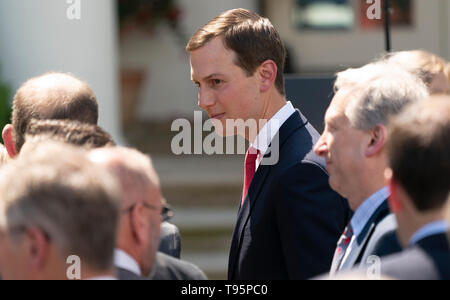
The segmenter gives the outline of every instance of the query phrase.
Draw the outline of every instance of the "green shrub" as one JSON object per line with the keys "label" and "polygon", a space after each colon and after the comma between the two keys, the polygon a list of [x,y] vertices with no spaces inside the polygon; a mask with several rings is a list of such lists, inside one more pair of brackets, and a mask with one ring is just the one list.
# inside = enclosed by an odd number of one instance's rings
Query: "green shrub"
{"label": "green shrub", "polygon": [[[2,130],[5,125],[11,122],[11,100],[10,102],[11,91],[9,87],[4,83],[3,83],[0,78],[0,131]],[[3,144],[3,141],[1,137],[0,136],[0,140]]]}

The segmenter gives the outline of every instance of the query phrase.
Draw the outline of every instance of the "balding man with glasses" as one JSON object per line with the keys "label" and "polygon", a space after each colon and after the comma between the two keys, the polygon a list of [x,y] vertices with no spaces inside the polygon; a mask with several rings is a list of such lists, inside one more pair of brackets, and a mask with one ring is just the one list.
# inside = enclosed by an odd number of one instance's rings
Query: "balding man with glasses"
{"label": "balding man with glasses", "polygon": [[123,280],[160,279],[169,280],[178,279],[182,280],[197,279],[206,279],[205,275],[195,266],[164,254],[157,252],[160,241],[161,223],[169,217],[170,213],[162,196],[158,177],[152,165],[150,158],[136,150],[119,147],[95,149],[88,154],[92,161],[108,169],[120,182],[121,188],[119,226],[116,246],[114,263],[117,269],[118,279]]}

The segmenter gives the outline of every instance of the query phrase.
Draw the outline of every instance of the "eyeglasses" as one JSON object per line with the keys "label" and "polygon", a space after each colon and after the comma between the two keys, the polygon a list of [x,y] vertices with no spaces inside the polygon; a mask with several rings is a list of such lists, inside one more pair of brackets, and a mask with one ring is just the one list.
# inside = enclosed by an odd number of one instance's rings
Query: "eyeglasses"
{"label": "eyeglasses", "polygon": [[[151,210],[155,210],[161,213],[162,221],[163,222],[170,220],[174,215],[174,214],[170,206],[166,203],[165,203],[161,209],[157,208],[157,207],[152,205],[145,202],[138,202],[140,203],[146,208]],[[134,203],[136,204],[131,205],[128,209],[124,210],[124,212],[128,213],[132,212],[137,205],[139,203]]]}

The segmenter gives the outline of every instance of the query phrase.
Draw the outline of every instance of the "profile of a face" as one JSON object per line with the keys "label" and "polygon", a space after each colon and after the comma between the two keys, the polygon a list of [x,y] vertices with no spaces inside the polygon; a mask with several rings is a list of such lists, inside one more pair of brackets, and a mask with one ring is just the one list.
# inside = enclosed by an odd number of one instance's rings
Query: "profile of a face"
{"label": "profile of a face", "polygon": [[243,69],[236,64],[236,54],[231,50],[225,48],[222,38],[218,37],[210,41],[202,47],[191,52],[191,78],[198,88],[198,104],[200,108],[206,112],[215,126],[216,132],[221,136],[227,136],[241,134],[237,128],[230,128],[230,125],[236,124],[237,119],[246,122],[247,120],[257,120],[262,110],[262,105],[259,100],[260,92],[257,75],[248,76]]}

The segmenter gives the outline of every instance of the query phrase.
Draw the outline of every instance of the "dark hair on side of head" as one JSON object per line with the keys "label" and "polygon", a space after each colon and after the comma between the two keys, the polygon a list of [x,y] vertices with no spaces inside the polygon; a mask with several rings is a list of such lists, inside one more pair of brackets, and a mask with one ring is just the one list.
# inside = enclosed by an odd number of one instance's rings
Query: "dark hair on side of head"
{"label": "dark hair on side of head", "polygon": [[443,99],[432,99],[423,101],[413,105],[392,121],[387,146],[389,163],[392,170],[394,179],[400,183],[412,200],[417,210],[424,212],[430,210],[442,208],[449,195],[450,185],[450,97],[443,97]]}
{"label": "dark hair on side of head", "polygon": [[116,145],[111,136],[99,126],[91,124],[68,120],[44,120],[32,119],[29,123],[26,131],[25,138],[26,141],[39,142],[46,140],[56,141],[70,144],[82,147],[86,149],[91,149],[109,146],[114,146]]}

